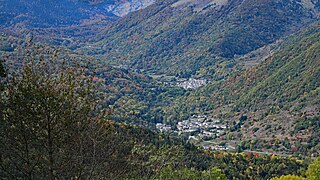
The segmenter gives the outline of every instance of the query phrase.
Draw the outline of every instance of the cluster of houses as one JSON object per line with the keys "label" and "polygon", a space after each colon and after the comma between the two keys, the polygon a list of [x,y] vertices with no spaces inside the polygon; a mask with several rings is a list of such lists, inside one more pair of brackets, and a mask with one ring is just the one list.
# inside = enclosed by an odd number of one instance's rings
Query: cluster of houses
{"label": "cluster of houses", "polygon": [[156,124],[156,128],[161,132],[172,132],[176,133],[180,135],[185,135],[189,136],[189,139],[193,139],[197,142],[207,142],[206,145],[201,146],[205,149],[212,150],[229,150],[229,147],[227,146],[216,145],[215,143],[208,143],[212,140],[219,137],[223,136],[226,132],[226,128],[228,128],[228,126],[222,123],[221,120],[216,119],[213,117],[205,115],[194,115],[187,120],[185,120],[177,123],[176,128],[174,128],[169,125],[158,123]]}
{"label": "cluster of houses", "polygon": [[[179,135],[183,134],[196,135],[201,139],[203,139],[206,137],[218,137],[225,133],[225,129],[228,127],[220,121],[221,120],[215,119],[206,115],[193,115],[190,119],[182,121],[177,123],[176,127],[176,131]],[[156,128],[161,132],[166,132],[173,131],[171,126],[164,124],[160,123],[156,123]]]}
{"label": "cluster of houses", "polygon": [[224,133],[227,126],[221,123],[221,121],[213,118],[214,117],[209,117],[206,115],[194,115],[189,119],[184,121],[178,122],[177,127],[179,135],[180,134],[189,133],[198,134],[199,138],[208,137],[219,136]]}
{"label": "cluster of houses", "polygon": [[206,83],[207,85],[207,80],[205,79],[197,79],[191,78],[185,81],[184,80],[180,81],[177,82],[176,86],[181,87],[185,89],[195,89],[205,85]]}

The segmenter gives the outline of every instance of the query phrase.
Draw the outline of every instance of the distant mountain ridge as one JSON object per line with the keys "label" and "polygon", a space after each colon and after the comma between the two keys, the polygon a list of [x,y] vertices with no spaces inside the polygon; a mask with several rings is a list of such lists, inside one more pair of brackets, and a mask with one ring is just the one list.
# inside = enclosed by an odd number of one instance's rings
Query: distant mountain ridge
{"label": "distant mountain ridge", "polygon": [[43,28],[52,27],[67,26],[75,24],[80,24],[80,21],[91,18],[98,15],[102,16],[106,19],[110,20],[116,16],[106,11],[100,6],[90,6],[89,3],[70,0],[66,0],[58,1],[51,0],[45,1],[39,0],[33,1],[13,0],[11,1],[5,1],[1,3],[0,8],[1,15],[0,20],[1,25],[8,26],[15,26],[20,24],[24,24],[28,27],[34,28],[32,27]]}
{"label": "distant mountain ridge", "polygon": [[135,11],[145,7],[153,3],[153,0],[134,0],[130,1],[116,0],[59,0],[61,1],[50,0],[46,1],[42,0],[29,1],[19,0],[2,0],[0,3],[0,32],[5,34],[10,33],[23,38],[30,33],[34,35],[34,40],[39,42],[52,44],[53,45],[65,46],[71,49],[82,47],[82,44],[87,42],[96,37],[98,32],[108,28],[112,24],[120,18],[133,11]]}
{"label": "distant mountain ridge", "polygon": [[105,59],[112,59],[112,62],[125,63],[132,67],[139,69],[145,69],[153,72],[174,74],[178,72],[188,71],[186,74],[192,75],[202,67],[206,67],[214,64],[222,58],[230,59],[237,55],[245,54],[277,40],[305,27],[319,18],[319,11],[320,5],[319,0],[305,0],[301,1],[281,0],[263,0],[259,1],[253,0],[202,0],[198,1],[190,0],[158,1],[145,9],[132,13],[116,22],[111,28],[100,34],[101,39],[96,43],[84,49]]}
{"label": "distant mountain ridge", "polygon": [[109,0],[102,1],[92,0],[62,0],[58,1],[50,0],[45,1],[41,0],[30,1],[18,0],[13,0],[9,1],[4,1],[0,3],[0,25],[9,26],[24,23],[29,27],[36,27],[40,28],[47,27],[55,27],[72,25],[77,24],[81,24],[81,22],[87,19],[93,19],[98,16],[104,20],[111,21],[118,19],[118,16],[123,16],[133,11],[135,11],[145,7],[153,3],[153,0],[135,0],[131,1]]}

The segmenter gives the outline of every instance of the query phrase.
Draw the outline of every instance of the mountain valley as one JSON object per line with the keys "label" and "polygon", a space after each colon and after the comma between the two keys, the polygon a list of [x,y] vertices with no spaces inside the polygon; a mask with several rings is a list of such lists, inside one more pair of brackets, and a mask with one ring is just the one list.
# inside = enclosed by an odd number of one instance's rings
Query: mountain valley
{"label": "mountain valley", "polygon": [[1,96],[0,141],[4,146],[0,148],[0,179],[74,178],[141,179],[235,179],[277,179],[281,176],[310,179],[319,177],[320,127],[320,0],[123,0],[102,0],[24,1],[20,0],[0,1],[0,92]]}

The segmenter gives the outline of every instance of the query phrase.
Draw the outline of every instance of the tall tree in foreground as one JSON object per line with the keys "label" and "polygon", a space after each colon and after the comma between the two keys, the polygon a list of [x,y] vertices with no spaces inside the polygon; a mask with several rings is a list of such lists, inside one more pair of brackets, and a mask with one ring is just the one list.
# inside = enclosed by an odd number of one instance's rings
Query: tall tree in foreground
{"label": "tall tree in foreground", "polygon": [[97,149],[99,142],[99,138],[104,135],[102,126],[98,123],[99,119],[96,115],[96,100],[90,87],[90,81],[79,68],[69,64],[69,66],[60,62],[56,62],[56,53],[48,53],[49,59],[44,59],[35,52],[30,51],[26,55],[25,60],[26,64],[19,76],[8,78],[7,83],[1,93],[1,98],[0,141],[0,177],[11,179],[28,179],[87,178],[95,176],[97,172],[95,168],[98,162]]}

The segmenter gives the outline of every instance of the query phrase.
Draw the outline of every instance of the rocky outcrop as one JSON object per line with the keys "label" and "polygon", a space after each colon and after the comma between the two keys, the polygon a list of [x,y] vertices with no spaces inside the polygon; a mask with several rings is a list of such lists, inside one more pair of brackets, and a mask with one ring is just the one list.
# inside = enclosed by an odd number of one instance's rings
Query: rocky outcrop
{"label": "rocky outcrop", "polygon": [[120,17],[122,17],[126,15],[131,12],[136,11],[140,9],[142,9],[154,3],[156,1],[154,0],[130,0],[122,3],[110,5],[107,6],[107,10]]}

